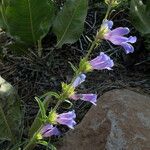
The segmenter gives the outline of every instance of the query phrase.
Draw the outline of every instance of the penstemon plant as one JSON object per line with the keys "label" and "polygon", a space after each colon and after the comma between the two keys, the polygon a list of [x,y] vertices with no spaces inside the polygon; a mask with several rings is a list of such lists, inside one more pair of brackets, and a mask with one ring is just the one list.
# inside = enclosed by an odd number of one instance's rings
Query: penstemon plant
{"label": "penstemon plant", "polygon": [[[111,70],[114,65],[114,63],[112,59],[107,55],[103,52],[100,52],[100,55],[95,58],[89,61],[89,57],[92,52],[104,39],[108,40],[114,44],[114,45],[118,45],[122,46],[127,54],[129,53],[133,53],[134,49],[134,48],[131,44],[131,43],[135,43],[137,39],[136,38],[135,36],[125,37],[124,35],[128,34],[131,31],[126,27],[119,27],[115,29],[112,29],[113,23],[113,21],[107,19],[110,12],[112,8],[116,6],[118,4],[116,0],[105,0],[106,4],[108,4],[108,10],[100,28],[97,33],[86,56],[83,57],[80,61],[80,62],[77,69],[72,63],[71,66],[75,72],[73,77],[70,83],[69,84],[65,83],[62,83],[62,91],[57,93],[51,92],[44,94],[44,97],[48,96],[54,96],[57,100],[55,107],[50,110],[48,115],[46,114],[47,110],[47,107],[50,100],[45,98],[44,102],[41,101],[40,98],[36,97],[35,98],[39,104],[40,110],[31,127],[30,132],[29,134],[31,138],[29,142],[24,148],[24,150],[31,150],[38,144],[48,145],[48,144],[44,139],[55,135],[59,135],[61,134],[57,127],[59,124],[68,126],[69,128],[73,129],[76,124],[75,120],[76,116],[75,112],[74,110],[67,112],[66,112],[59,114],[57,111],[62,102],[63,102],[67,99],[74,100],[81,100],[89,102],[95,105],[97,100],[97,95],[92,93],[84,94],[86,93],[82,94],[77,92],[76,88],[86,80],[86,73],[91,72],[94,70],[101,70],[106,69]],[[39,119],[41,120],[39,123]]]}

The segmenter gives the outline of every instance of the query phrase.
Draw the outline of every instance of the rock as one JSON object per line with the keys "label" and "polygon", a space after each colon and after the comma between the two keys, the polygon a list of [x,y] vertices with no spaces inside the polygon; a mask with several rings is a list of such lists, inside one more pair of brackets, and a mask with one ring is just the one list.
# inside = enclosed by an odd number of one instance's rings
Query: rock
{"label": "rock", "polygon": [[58,145],[58,150],[116,150],[150,150],[150,97],[131,91],[127,90],[114,90],[106,93],[99,99],[96,107],[92,105],[92,107],[81,122],[75,129],[70,131],[63,137],[63,141]]}

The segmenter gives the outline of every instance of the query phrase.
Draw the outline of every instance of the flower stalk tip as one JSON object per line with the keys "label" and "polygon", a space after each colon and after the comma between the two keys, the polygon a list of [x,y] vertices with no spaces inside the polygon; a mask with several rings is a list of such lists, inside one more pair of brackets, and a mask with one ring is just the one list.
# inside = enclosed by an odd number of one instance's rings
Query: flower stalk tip
{"label": "flower stalk tip", "polygon": [[119,27],[115,29],[111,30],[113,25],[113,22],[109,20],[105,19],[103,22],[99,31],[97,34],[96,38],[100,39],[104,39],[109,41],[113,43],[115,45],[119,45],[123,47],[126,53],[126,54],[131,53],[135,52],[134,51],[134,47],[130,44],[132,43],[132,44],[136,42],[137,40],[136,36],[125,37],[124,35],[128,34],[130,32],[129,28],[125,27]]}

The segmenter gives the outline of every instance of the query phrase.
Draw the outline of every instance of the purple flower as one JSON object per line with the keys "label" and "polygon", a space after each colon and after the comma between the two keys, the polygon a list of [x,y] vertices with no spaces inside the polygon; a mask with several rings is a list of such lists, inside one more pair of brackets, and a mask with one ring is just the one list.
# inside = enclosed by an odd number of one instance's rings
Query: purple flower
{"label": "purple flower", "polygon": [[[42,137],[51,137],[53,135],[60,135],[60,133],[58,129],[52,125],[50,124],[46,124],[46,125],[42,127],[38,135],[38,138],[40,139],[44,138]],[[41,135],[41,138],[40,137]]]}
{"label": "purple flower", "polygon": [[102,70],[105,69],[111,70],[111,67],[115,66],[114,65],[113,60],[111,60],[111,58],[102,52],[101,52],[99,56],[98,56],[94,59],[89,62],[92,67],[92,69]]}
{"label": "purple flower", "polygon": [[101,31],[105,34],[103,35],[104,39],[111,41],[114,45],[118,45],[122,46],[125,50],[126,54],[131,53],[135,52],[134,51],[134,47],[129,43],[135,43],[137,40],[136,36],[124,37],[124,35],[128,34],[130,32],[129,28],[125,27],[119,27],[115,29],[111,30],[112,26],[113,26],[113,22],[108,20],[104,20],[106,21],[103,21],[103,23],[101,27],[102,28]]}
{"label": "purple flower", "polygon": [[70,97],[70,98],[74,100],[78,100],[79,99],[90,102],[95,105],[96,105],[97,97],[97,95],[95,94],[75,94]]}
{"label": "purple flower", "polygon": [[74,88],[75,88],[83,82],[85,81],[86,77],[86,75],[84,74],[80,74],[75,80],[72,85]]}
{"label": "purple flower", "polygon": [[74,125],[76,125],[76,122],[74,120],[76,117],[76,115],[74,111],[68,111],[70,112],[59,114],[57,117],[57,122],[60,124],[65,125],[72,129],[74,129]]}

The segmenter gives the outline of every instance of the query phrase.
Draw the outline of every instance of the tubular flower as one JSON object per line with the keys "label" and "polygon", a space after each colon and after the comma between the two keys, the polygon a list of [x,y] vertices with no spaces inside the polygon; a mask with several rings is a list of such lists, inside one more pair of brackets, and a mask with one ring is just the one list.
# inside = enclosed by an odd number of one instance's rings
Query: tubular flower
{"label": "tubular flower", "polygon": [[60,135],[60,133],[58,129],[52,125],[50,124],[46,124],[46,125],[42,127],[38,134],[36,135],[36,139],[39,140],[43,139],[45,137],[50,137],[54,135]]}
{"label": "tubular flower", "polygon": [[96,105],[97,97],[97,95],[95,94],[75,94],[70,97],[70,98],[74,100],[78,100],[81,99],[81,100],[90,102],[95,105]]}
{"label": "tubular flower", "polygon": [[84,74],[80,74],[75,80],[72,85],[74,88],[75,88],[83,82],[85,81],[86,77],[86,75]]}
{"label": "tubular flower", "polygon": [[57,122],[60,124],[65,125],[72,129],[74,129],[74,127],[76,124],[77,123],[73,120],[76,118],[76,115],[74,111],[70,111],[66,113],[59,114],[57,118]]}
{"label": "tubular flower", "polygon": [[130,32],[129,28],[125,27],[119,27],[115,29],[111,30],[112,26],[113,26],[113,22],[108,20],[104,20],[101,26],[101,28],[97,35],[97,38],[103,38],[110,41],[111,42],[115,45],[119,45],[123,47],[125,50],[126,54],[131,53],[135,52],[134,51],[134,47],[130,44],[132,43],[135,43],[137,40],[136,36],[125,37],[124,35],[128,34]]}
{"label": "tubular flower", "polygon": [[114,65],[113,60],[111,60],[111,58],[102,52],[101,51],[100,55],[93,59],[94,60],[89,61],[89,62],[92,67],[90,68],[100,70],[106,69],[111,70],[111,67],[115,66]]}
{"label": "tubular flower", "polygon": [[60,124],[65,125],[72,129],[75,127],[73,126],[77,124],[76,123],[74,119],[76,118],[76,115],[74,111],[70,111],[66,113],[58,114],[55,112],[50,112],[49,114],[49,118],[48,119],[50,123],[55,124],[59,123]]}

